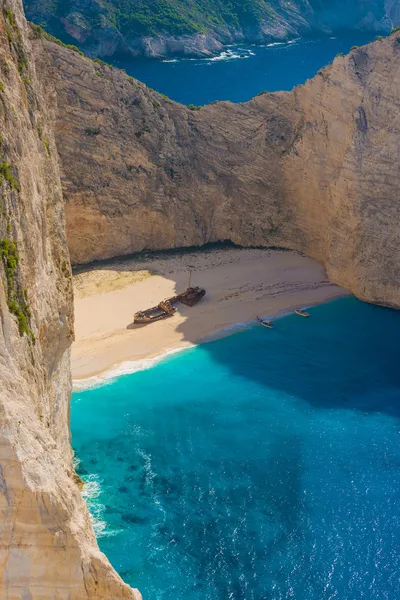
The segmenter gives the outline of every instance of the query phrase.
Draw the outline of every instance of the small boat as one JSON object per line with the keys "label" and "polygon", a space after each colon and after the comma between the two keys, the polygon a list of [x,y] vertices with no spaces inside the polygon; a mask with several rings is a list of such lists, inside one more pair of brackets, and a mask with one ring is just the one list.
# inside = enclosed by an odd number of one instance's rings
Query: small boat
{"label": "small boat", "polygon": [[304,317],[308,317],[311,315],[305,311],[301,309],[297,309],[296,311],[295,309],[295,313],[300,316]]}
{"label": "small boat", "polygon": [[174,297],[169,299],[172,304],[181,303],[186,305],[192,307],[196,304],[205,296],[206,292],[205,288],[196,287],[192,287],[191,285],[192,271],[193,267],[190,267],[189,274],[189,279],[187,289],[183,292]]}
{"label": "small boat", "polygon": [[258,322],[263,326],[270,329],[274,328],[272,321],[266,321],[258,317],[257,318]]}
{"label": "small boat", "polygon": [[134,324],[146,324],[162,320],[174,315],[176,312],[176,304],[181,303],[191,307],[198,303],[204,296],[207,291],[203,288],[191,286],[191,270],[190,272],[188,288],[183,292],[175,296],[162,301],[156,306],[134,314]]}
{"label": "small boat", "polygon": [[176,308],[172,306],[171,302],[167,300],[164,300],[154,307],[135,313],[134,318],[134,324],[146,324],[154,322],[165,319],[174,315],[176,311]]}
{"label": "small boat", "polygon": [[181,293],[176,296],[176,301],[191,307],[198,303],[206,294],[206,290],[204,288],[196,287],[188,287],[185,292]]}

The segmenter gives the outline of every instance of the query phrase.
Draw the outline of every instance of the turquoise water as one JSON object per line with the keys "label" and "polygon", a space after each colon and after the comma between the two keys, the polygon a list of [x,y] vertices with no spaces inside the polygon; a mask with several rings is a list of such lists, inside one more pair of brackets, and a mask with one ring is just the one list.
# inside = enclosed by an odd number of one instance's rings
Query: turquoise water
{"label": "turquoise water", "polygon": [[363,45],[375,39],[374,33],[351,32],[337,37],[312,40],[299,39],[292,43],[263,46],[237,46],[229,48],[214,59],[194,60],[173,60],[165,61],[137,59],[115,63],[125,69],[129,74],[176,101],[188,104],[202,105],[216,100],[247,101],[263,90],[271,91],[288,90],[314,76],[318,70],[331,62],[338,53],[347,53],[353,45]]}
{"label": "turquoise water", "polygon": [[400,599],[400,376],[399,359],[400,313],[346,298],[312,309],[310,320],[292,315],[279,320],[274,331],[256,326],[238,334],[179,354],[149,369],[123,377],[103,387],[74,394],[72,406],[73,445],[80,460],[80,472],[89,483],[89,504],[95,517],[100,546],[126,581],[142,590],[144,600],[277,600],[281,599],[312,600]]}

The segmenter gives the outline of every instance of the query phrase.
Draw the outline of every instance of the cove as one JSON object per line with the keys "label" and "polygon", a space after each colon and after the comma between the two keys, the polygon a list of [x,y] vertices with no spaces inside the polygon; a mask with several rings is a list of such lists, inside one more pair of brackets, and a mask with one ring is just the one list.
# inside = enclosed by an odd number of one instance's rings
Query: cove
{"label": "cove", "polygon": [[136,59],[114,62],[116,66],[126,69],[127,73],[174,100],[186,104],[201,105],[220,100],[229,100],[235,102],[247,101],[264,90],[269,91],[290,90],[295,86],[314,76],[318,70],[330,63],[338,53],[346,53],[355,45],[361,46],[375,39],[375,33],[350,32],[341,34],[336,37],[319,39],[299,39],[292,42],[272,44],[265,46],[235,46],[228,48],[218,56],[211,59],[142,60]]}
{"label": "cove", "polygon": [[88,483],[86,493],[101,548],[124,579],[141,590],[144,600],[225,600],[230,599],[263,600],[394,599],[400,598],[400,435],[400,372],[399,365],[400,313],[345,298],[312,309],[309,320],[292,315],[279,319],[272,331],[255,325],[242,332],[172,356],[149,369],[124,376],[104,386],[74,394],[71,409],[72,442],[79,462],[78,471]]}

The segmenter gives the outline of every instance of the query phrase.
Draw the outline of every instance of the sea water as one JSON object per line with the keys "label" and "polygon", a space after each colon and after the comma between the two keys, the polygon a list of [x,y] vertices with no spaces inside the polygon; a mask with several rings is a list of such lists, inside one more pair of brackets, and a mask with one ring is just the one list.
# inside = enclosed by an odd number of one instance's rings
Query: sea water
{"label": "sea water", "polygon": [[87,482],[86,493],[101,547],[125,581],[141,590],[144,600],[329,600],[398,600],[400,596],[400,313],[345,298],[312,309],[308,320],[292,314],[277,321],[272,331],[255,325],[242,332],[177,354],[149,369],[124,376],[98,388],[75,393],[72,404],[72,435],[80,473]]}
{"label": "sea water", "polygon": [[262,91],[290,90],[296,85],[301,84],[315,75],[317,71],[331,62],[338,53],[346,53],[355,45],[363,45],[373,40],[376,34],[363,32],[354,32],[321,39],[299,39],[284,43],[275,43],[262,46],[232,46],[213,58],[202,59],[130,60],[115,62],[116,65],[126,69],[127,73],[174,100],[186,104],[202,105],[216,100],[229,100],[233,102],[247,101]]}

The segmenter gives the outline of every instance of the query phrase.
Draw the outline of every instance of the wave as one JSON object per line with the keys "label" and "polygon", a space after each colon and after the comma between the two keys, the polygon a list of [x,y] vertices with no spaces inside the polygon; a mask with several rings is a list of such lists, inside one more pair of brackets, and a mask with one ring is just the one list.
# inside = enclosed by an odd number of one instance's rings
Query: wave
{"label": "wave", "polygon": [[[180,347],[171,349],[155,357],[131,361],[126,361],[99,375],[73,381],[73,391],[78,392],[88,389],[92,389],[112,383],[122,376],[149,369],[171,356],[194,347],[194,344],[188,344]],[[237,322],[215,331],[205,336],[198,343],[204,343],[227,336],[233,333],[253,327],[258,322],[255,320],[244,322]],[[284,309],[276,313],[258,315],[265,320],[274,320],[279,319],[294,313],[298,305]],[[306,310],[325,303],[318,301],[313,304],[301,307]],[[75,401],[79,401],[78,397]]]}
{"label": "wave", "polygon": [[272,42],[268,44],[260,45],[259,46],[259,47],[268,48],[278,46],[282,46],[291,45],[298,42],[301,38],[295,38],[293,39],[288,41],[276,42]]}
{"label": "wave", "polygon": [[267,44],[263,45],[260,45],[260,47],[271,47],[284,45],[287,43],[285,42],[274,42],[272,43]]}
{"label": "wave", "polygon": [[126,361],[99,375],[83,379],[73,381],[73,392],[96,388],[111,383],[122,376],[145,370],[154,366],[158,363],[173,355],[192,347],[194,346],[191,344],[182,347],[171,349],[162,354],[155,357],[133,361]]}
{"label": "wave", "polygon": [[[227,50],[222,52],[217,56],[210,59],[206,59],[210,62],[223,61],[246,58],[248,57],[248,54],[244,55],[245,54],[236,53],[230,50]],[[251,51],[247,51],[248,53]]]}
{"label": "wave", "polygon": [[278,46],[282,46],[294,44],[300,40],[300,38],[296,38],[288,41],[274,42],[267,44],[251,44],[247,47],[239,46],[234,44],[226,45],[224,50],[220,52],[217,56],[211,57],[197,58],[165,59],[161,61],[164,63],[174,63],[184,61],[193,61],[200,65],[202,64],[211,65],[212,63],[249,58],[257,54],[250,48],[268,48]]}
{"label": "wave", "polygon": [[84,484],[82,495],[88,508],[91,521],[96,537],[101,537],[114,535],[118,532],[110,530],[107,530],[107,524],[104,519],[105,505],[104,505],[98,501],[101,494],[101,481],[97,474],[92,474],[87,477]]}

